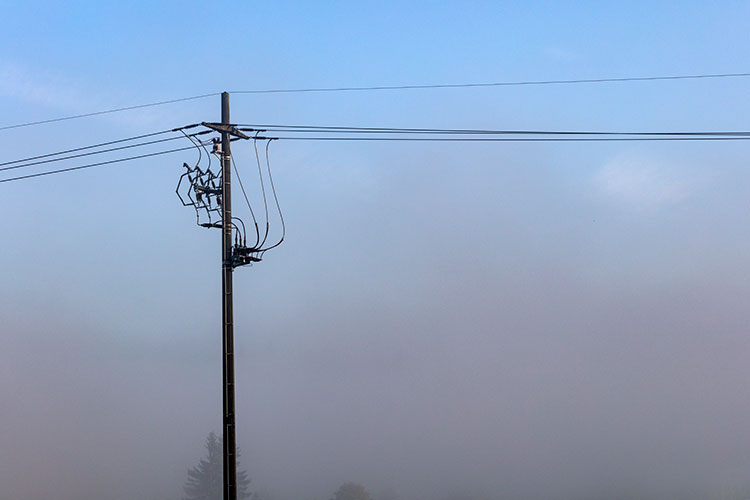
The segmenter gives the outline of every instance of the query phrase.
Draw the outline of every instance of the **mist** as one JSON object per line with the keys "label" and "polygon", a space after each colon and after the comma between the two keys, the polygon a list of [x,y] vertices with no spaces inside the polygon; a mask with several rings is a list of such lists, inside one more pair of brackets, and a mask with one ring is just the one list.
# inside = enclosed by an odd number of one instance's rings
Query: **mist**
{"label": "mist", "polygon": [[[748,378],[745,297],[748,291],[746,232],[737,231],[741,216],[714,225],[699,196],[647,210],[599,198],[596,171],[574,189],[543,180],[545,167],[518,169],[524,150],[484,167],[464,163],[458,176],[451,162],[430,158],[425,167],[406,157],[385,172],[361,167],[368,183],[356,193],[336,199],[333,192],[320,192],[317,204],[286,203],[290,241],[264,262],[236,272],[237,411],[241,466],[249,471],[253,490],[273,499],[326,498],[344,481],[358,481],[376,498],[705,498],[748,488],[742,470],[748,463],[748,436],[743,432],[750,410],[742,381]],[[209,273],[218,246],[169,254],[175,268],[202,270],[174,280],[162,269],[163,256],[98,289],[93,305],[40,291],[4,295],[3,401],[3,484],[8,498],[179,498],[186,471],[201,458],[206,433],[220,430],[220,366],[218,268]],[[289,200],[311,180],[279,167],[279,182]],[[42,287],[44,275],[62,264],[51,259],[32,270],[27,288]],[[60,270],[73,297],[96,285],[82,273],[74,280]],[[107,322],[100,312],[116,306],[133,321]],[[183,222],[167,233],[187,232],[195,242],[208,236]],[[141,290],[154,274],[168,282]],[[93,237],[74,245],[98,247]],[[722,178],[709,187],[720,191]],[[722,241],[722,250],[707,242]]]}

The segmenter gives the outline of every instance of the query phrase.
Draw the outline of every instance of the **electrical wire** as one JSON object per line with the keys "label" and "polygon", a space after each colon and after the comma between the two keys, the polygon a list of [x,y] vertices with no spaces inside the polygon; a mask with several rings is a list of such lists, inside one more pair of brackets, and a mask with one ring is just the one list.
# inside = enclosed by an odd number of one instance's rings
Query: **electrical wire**
{"label": "electrical wire", "polygon": [[[241,219],[236,217],[232,217],[231,224],[235,230],[234,244],[236,246],[241,243],[244,245],[243,240],[246,240],[245,224]],[[242,231],[239,226],[234,222],[235,220],[240,222],[242,226]]]}
{"label": "electrical wire", "polygon": [[[177,195],[184,206],[192,206],[195,208],[196,216],[196,224],[200,225],[200,210],[205,207],[209,221],[211,224],[211,218],[210,211],[204,206],[199,206],[197,200],[193,199],[191,192],[195,188],[194,181],[191,175],[193,171],[197,171],[196,180],[200,178],[205,173],[200,169],[200,164],[202,157],[201,142],[196,140],[182,130],[181,131],[184,136],[195,146],[199,153],[199,157],[192,171],[187,164],[182,164],[189,170],[181,175],[176,190]],[[186,194],[191,203],[186,203],[180,194],[180,188],[182,180],[186,175],[191,185]],[[210,155],[207,154],[210,167]]]}
{"label": "electrical wire", "polygon": [[[582,84],[636,82],[732,78],[741,78],[750,77],[750,73],[716,73],[712,74],[666,75],[631,77],[542,80],[533,80],[469,83],[396,85],[384,86],[359,86],[277,89],[255,89],[230,91],[234,94],[260,94],[293,93],[372,91],[434,89],[470,88],[517,86],[561,85]],[[0,126],[0,131],[53,123],[120,112],[146,108],[218,96],[220,91],[192,96],[103,110],[56,118]]]}
{"label": "electrical wire", "polygon": [[211,154],[206,147],[207,142],[199,141],[201,146],[205,152],[208,159],[208,164],[206,168],[206,172],[210,174],[212,174],[211,169],[211,159],[212,155]]}
{"label": "electrical wire", "polygon": [[282,226],[282,235],[278,242],[273,245],[261,250],[259,257],[262,258],[265,252],[269,250],[277,247],[282,244],[285,238],[286,228],[282,211],[280,207],[271,172],[269,152],[269,146],[273,139],[269,139],[266,144],[265,150],[266,156],[266,164],[270,183],[273,195]]}
{"label": "electrical wire", "polygon": [[[630,138],[492,138],[444,138],[378,137],[374,138],[366,137],[279,137],[270,139],[277,140],[333,141],[373,141],[386,142],[390,141],[427,142],[602,142],[625,141],[679,141],[683,142],[700,141],[743,141],[750,140],[750,137],[674,137]],[[0,179],[0,183],[8,182],[79,170],[105,165],[192,149],[192,146],[162,151],[79,166],[43,172],[4,179]],[[200,144],[205,148],[205,142]]]}
{"label": "electrical wire", "polygon": [[253,137],[253,142],[258,169],[263,198],[265,213],[266,227],[263,239],[258,246],[260,248],[264,245],[267,239],[269,233],[270,227],[267,200],[264,184],[261,165],[258,151],[257,146],[257,137]]}
{"label": "electrical wire", "polygon": [[[707,139],[722,140],[729,137],[736,138],[750,137],[750,132],[744,131],[685,132],[583,131],[507,130],[475,129],[404,128],[323,126],[301,125],[253,125],[252,131],[258,131],[257,127],[266,127],[265,131],[293,133],[309,132],[359,134],[407,134],[466,135],[523,135],[610,136],[683,137],[687,138],[703,136]],[[149,145],[179,139],[174,137],[65,156],[59,156],[72,152],[88,150],[107,145],[121,143],[171,132],[180,131],[187,137],[210,133],[212,131],[203,131],[192,134],[188,134],[183,131],[198,125],[194,124],[186,126],[82,147],[0,163],[0,171],[4,171],[99,154]],[[307,140],[383,140],[378,138],[311,137]],[[298,140],[306,139],[299,137],[281,137],[285,139]],[[406,140],[402,138],[393,138],[389,140]],[[498,141],[494,138],[481,141]],[[27,163],[21,163],[29,160],[40,160]],[[206,150],[202,143],[196,143],[196,147],[200,144]],[[579,141],[581,139],[566,139]],[[209,155],[209,170],[211,160]],[[529,142],[529,138],[522,141]],[[436,140],[429,137],[430,141]]]}
{"label": "electrical wire", "polygon": [[[134,148],[181,139],[183,137],[178,136],[160,139],[122,146],[96,151],[92,151],[84,153],[80,153],[72,155],[46,159],[33,162],[13,165],[0,168],[0,172],[55,162],[94,155]],[[190,135],[195,136],[210,133],[212,131],[202,131]],[[185,131],[179,130],[187,137],[189,136],[183,132]]]}
{"label": "electrical wire", "polygon": [[[246,246],[246,227],[244,221],[240,218],[236,217],[232,217],[233,222],[234,220],[239,221],[239,222],[242,226],[242,237],[240,242],[242,246]],[[235,222],[231,223],[237,228],[238,228],[238,232],[239,234],[239,229]],[[235,237],[235,245],[237,245],[238,244],[237,239],[237,234]]]}
{"label": "electrical wire", "polygon": [[167,133],[180,131],[186,129],[193,128],[198,126],[201,124],[192,124],[186,126],[139,135],[122,139],[115,140],[87,146],[74,148],[57,152],[34,156],[0,163],[0,167],[7,165],[29,161],[81,151],[124,142],[160,135]]}
{"label": "electrical wire", "polygon": [[10,182],[49,175],[85,169],[133,160],[167,154],[175,152],[188,150],[193,148],[193,146],[189,146],[180,148],[163,151],[150,153],[129,157],[117,159],[73,167],[36,173],[10,178],[0,179],[0,183]]}
{"label": "electrical wire", "polygon": [[129,106],[104,110],[57,118],[8,125],[0,127],[0,131],[45,124],[71,120],[119,112],[146,108],[182,102],[216,96],[220,95],[220,92],[199,95],[182,98],[173,99],[150,103]]}
{"label": "electrical wire", "polygon": [[[750,132],[742,131],[707,132],[605,132],[583,131],[542,131],[459,129],[432,129],[365,127],[346,127],[295,125],[274,125],[266,128],[279,128],[279,137],[262,137],[257,134],[262,130],[255,129],[254,146],[263,196],[267,227],[261,246],[267,241],[269,227],[267,198],[257,145],[258,140],[347,141],[381,142],[385,141],[414,142],[611,142],[634,141],[741,141],[750,140]],[[163,142],[174,138],[162,139],[98,151],[55,158],[61,155],[158,135],[170,132],[180,131],[192,141],[194,147],[200,147],[205,151],[209,161],[207,172],[211,167],[211,155],[206,147],[210,142],[191,139],[193,137],[210,131],[188,134],[183,131],[199,125],[195,124],[186,126],[62,151],[1,163],[0,171],[36,165]],[[4,179],[0,179],[2,183],[72,171],[191,149],[186,147],[60,169],[41,172]],[[356,133],[376,133],[378,130],[401,135],[395,137],[351,136]],[[473,134],[488,135],[542,135],[545,137],[460,137]],[[303,131],[341,134],[332,136],[284,135],[294,133]],[[413,134],[458,135],[459,137],[412,137]],[[276,193],[271,179],[267,145],[267,167],[272,190]],[[38,159],[42,161],[19,165],[17,163]],[[548,137],[552,135],[566,135],[563,137]],[[240,139],[230,138],[231,143]],[[252,211],[256,225],[257,219]]]}
{"label": "electrical wire", "polygon": [[[205,143],[190,136],[183,131],[183,135],[189,139],[199,151],[199,158],[194,169],[198,172],[196,181],[206,174],[207,178],[206,181],[208,187],[215,189],[214,179],[217,177],[213,173],[210,168],[211,164],[211,155],[205,147]],[[207,203],[200,200],[198,197],[198,203],[192,203],[196,208],[196,224],[202,225],[200,221],[201,210],[205,210],[209,225],[213,223],[211,213],[216,212],[221,219],[221,208],[219,203],[214,209],[211,204],[209,195],[206,199]],[[208,160],[208,164],[205,172],[200,169],[200,163],[202,156],[201,148],[205,151]],[[178,181],[178,193],[177,193],[184,205],[186,205],[179,193],[179,187],[180,183]],[[187,195],[192,200],[189,189]],[[192,184],[193,179],[190,179]],[[195,185],[193,183],[193,190]]]}
{"label": "electrical wire", "polygon": [[750,73],[721,73],[717,74],[667,75],[632,77],[606,78],[542,80],[511,81],[475,83],[435,84],[398,85],[384,86],[357,86],[283,89],[258,89],[229,91],[233,94],[260,94],[293,93],[336,92],[405,90],[432,89],[469,88],[516,86],[556,85],[631,82],[703,79],[734,78],[750,77]]}
{"label": "electrical wire", "polygon": [[253,219],[256,231],[256,241],[255,245],[257,246],[260,241],[259,230],[258,223],[249,199],[247,195],[234,159],[234,155],[230,155],[230,158],[242,192],[245,200],[250,212]]}
{"label": "electrical wire", "polygon": [[578,131],[556,130],[526,130],[470,129],[413,128],[377,127],[316,126],[312,125],[259,125],[240,125],[240,131],[248,131],[303,133],[313,133],[388,134],[411,134],[466,135],[542,135],[621,136],[750,136],[750,131],[669,131],[661,132],[647,131],[643,132],[635,131]]}
{"label": "electrical wire", "polygon": [[582,137],[514,138],[500,138],[496,137],[484,138],[444,138],[434,137],[430,138],[416,137],[313,137],[308,136],[302,137],[290,137],[280,136],[273,139],[284,140],[323,141],[385,141],[434,142],[611,142],[634,141],[681,141],[685,142],[696,141],[743,141],[750,140],[750,137],[726,137],[722,136],[712,137],[606,137],[602,138],[596,137]]}
{"label": "electrical wire", "polygon": [[187,138],[192,143],[194,144],[199,153],[199,157],[196,163],[195,169],[200,173],[200,163],[202,159],[202,152],[200,147],[194,140],[191,136],[184,132],[184,130],[180,130],[186,139]]}

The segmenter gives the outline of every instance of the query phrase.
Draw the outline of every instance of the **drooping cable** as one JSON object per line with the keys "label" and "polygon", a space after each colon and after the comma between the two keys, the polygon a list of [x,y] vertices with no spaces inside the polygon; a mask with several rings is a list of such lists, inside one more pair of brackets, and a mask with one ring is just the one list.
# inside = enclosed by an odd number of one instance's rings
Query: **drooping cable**
{"label": "drooping cable", "polygon": [[[246,227],[244,222],[241,218],[237,217],[232,217],[232,221],[239,221],[242,227],[242,236],[241,241],[237,242],[236,238],[235,240],[235,245],[241,244],[242,246],[246,246]],[[236,223],[233,222],[233,224],[237,228]]]}
{"label": "drooping cable", "polygon": [[270,228],[268,209],[267,198],[265,190],[262,171],[261,164],[257,147],[257,136],[253,138],[253,144],[258,168],[259,176],[263,199],[265,213],[266,227],[263,239],[259,244],[257,248],[262,248],[266,241],[267,240]]}
{"label": "drooping cable", "polygon": [[255,248],[259,244],[260,240],[259,228],[257,220],[250,202],[245,189],[238,169],[235,162],[234,155],[230,155],[230,157],[233,167],[235,173],[248,208],[251,214],[254,224],[256,232],[256,241],[254,246]]}
{"label": "drooping cable", "polygon": [[201,141],[201,146],[205,152],[208,159],[208,164],[206,168],[206,172],[208,173],[212,173],[211,170],[211,158],[212,154],[210,153],[206,147],[206,144],[213,143],[213,141],[209,142],[207,141],[205,142]]}
{"label": "drooping cable", "polygon": [[200,172],[200,163],[202,159],[202,151],[200,146],[199,145],[191,136],[184,132],[184,130],[180,130],[187,139],[196,146],[196,148],[198,151],[199,155],[195,168],[196,169]]}
{"label": "drooping cable", "polygon": [[282,233],[278,242],[273,245],[261,250],[260,257],[262,258],[266,251],[277,247],[285,240],[286,228],[282,210],[281,210],[276,191],[271,171],[269,152],[269,146],[273,139],[269,139],[266,144],[265,150],[266,156],[266,165],[270,184],[282,227]]}
{"label": "drooping cable", "polygon": [[[240,218],[232,217],[231,224],[235,231],[235,236],[234,241],[235,247],[241,244],[243,239],[246,239],[245,228],[244,222]],[[239,221],[242,225],[242,229],[239,227],[235,221]]]}
{"label": "drooping cable", "polygon": [[[192,206],[195,210],[196,220],[196,224],[200,225],[201,210],[205,207],[202,197],[202,193],[195,192],[196,185],[205,174],[200,168],[200,164],[202,157],[202,149],[198,141],[194,140],[191,136],[182,131],[183,135],[195,146],[198,151],[199,155],[198,159],[194,167],[191,169],[187,163],[182,163],[186,170],[180,177],[175,191],[183,206]],[[183,180],[186,176],[190,184],[189,187],[185,193],[189,201],[187,203],[180,192]],[[210,212],[208,214],[209,224],[211,221]],[[196,197],[192,197],[194,192]]]}
{"label": "drooping cable", "polygon": [[[186,163],[182,163],[187,171],[180,176],[176,189],[176,193],[184,206],[192,206],[196,213],[196,223],[202,227],[218,227],[211,216],[214,211],[221,220],[221,188],[216,185],[216,180],[221,178],[207,168],[204,172],[200,167],[201,148],[203,148],[205,143],[188,138],[199,151],[199,162],[192,168]],[[186,202],[181,192],[182,181],[186,176],[189,181],[189,185],[184,193],[190,201]],[[201,223],[201,216],[205,211],[206,222]],[[207,154],[210,163],[210,156]],[[239,228],[236,233],[239,234]]]}

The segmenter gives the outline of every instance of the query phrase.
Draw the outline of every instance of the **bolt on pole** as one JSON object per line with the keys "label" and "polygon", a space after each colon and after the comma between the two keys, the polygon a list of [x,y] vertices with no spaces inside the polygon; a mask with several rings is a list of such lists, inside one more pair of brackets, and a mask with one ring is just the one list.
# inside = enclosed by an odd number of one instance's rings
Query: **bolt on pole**
{"label": "bolt on pole", "polygon": [[[222,339],[223,355],[222,359],[223,381],[223,500],[237,500],[236,477],[236,453],[234,363],[233,328],[233,295],[232,229],[231,198],[231,156],[230,134],[224,130],[221,134],[222,201]],[[221,96],[221,117],[223,125],[230,125],[229,93],[223,92]]]}

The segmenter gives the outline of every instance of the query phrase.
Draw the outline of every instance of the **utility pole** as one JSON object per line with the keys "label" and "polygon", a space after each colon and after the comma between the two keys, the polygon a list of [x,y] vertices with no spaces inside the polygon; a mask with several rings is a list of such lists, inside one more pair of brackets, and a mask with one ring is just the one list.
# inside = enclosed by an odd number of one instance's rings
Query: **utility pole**
{"label": "utility pole", "polygon": [[[220,186],[216,186],[219,177],[210,170],[210,163],[204,172],[198,165],[191,167],[186,163],[182,164],[187,170],[180,178],[176,191],[184,206],[192,206],[196,211],[197,225],[207,228],[220,228],[222,233],[222,375],[223,399],[223,500],[237,500],[236,459],[235,402],[234,351],[233,326],[233,268],[261,261],[259,252],[267,250],[257,245],[250,247],[245,246],[244,224],[240,219],[232,217],[231,184],[231,171],[232,165],[231,140],[251,140],[248,136],[231,124],[230,119],[229,93],[223,92],[221,96],[221,123],[201,122],[204,127],[220,133],[221,141],[213,141],[213,154],[220,158],[221,167]],[[233,229],[239,233],[240,229],[235,220],[243,227],[243,234],[237,234],[233,245],[232,237]],[[211,213],[221,213],[221,223],[215,222],[211,217]],[[208,221],[201,223],[201,213],[207,217]],[[202,144],[190,139],[199,150]],[[182,189],[188,192],[181,193],[184,179],[188,180]]]}
{"label": "utility pole", "polygon": [[233,320],[233,268],[231,197],[231,155],[230,134],[227,129],[230,125],[229,93],[224,91],[221,95],[221,118],[224,131],[221,132],[222,205],[222,296],[223,396],[223,500],[237,500],[236,476],[235,396],[234,371]]}

